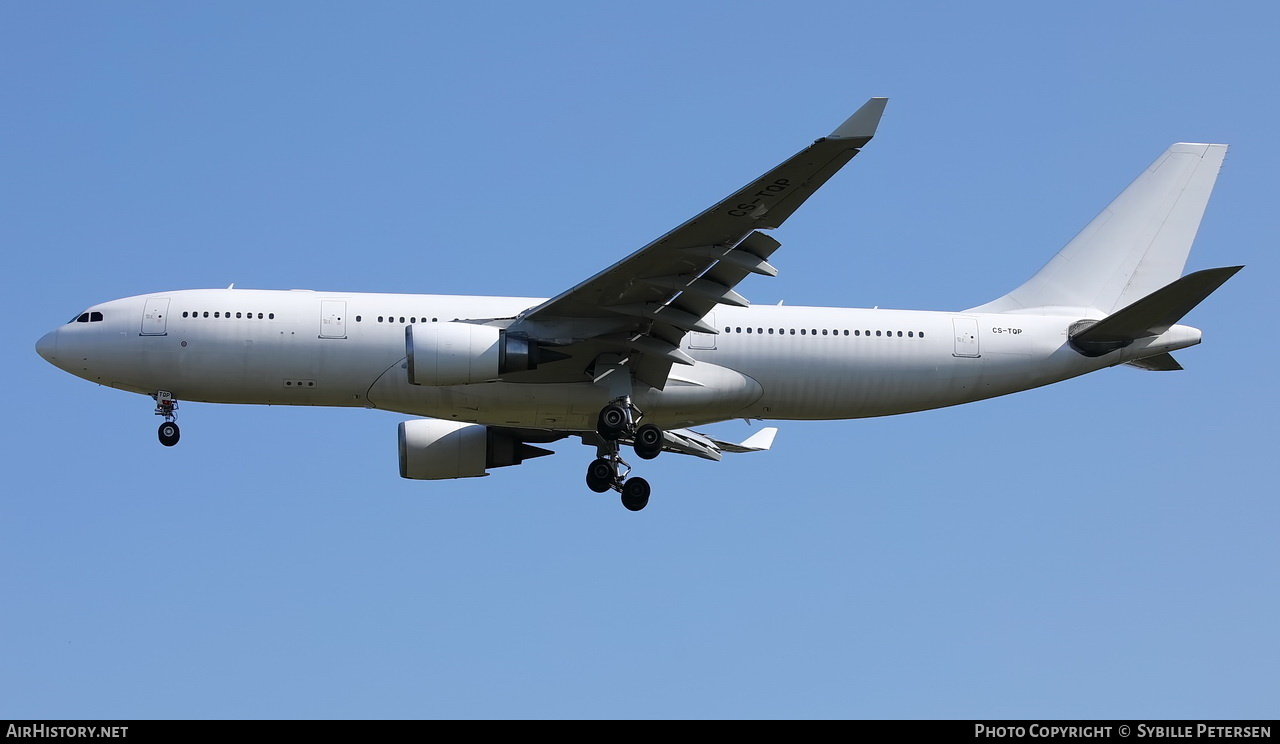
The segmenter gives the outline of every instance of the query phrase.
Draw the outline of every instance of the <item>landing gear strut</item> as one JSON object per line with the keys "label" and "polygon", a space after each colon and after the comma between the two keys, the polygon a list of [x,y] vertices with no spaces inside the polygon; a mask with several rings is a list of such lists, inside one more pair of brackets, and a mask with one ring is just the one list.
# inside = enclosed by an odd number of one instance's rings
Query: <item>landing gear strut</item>
{"label": "landing gear strut", "polygon": [[621,439],[630,437],[637,456],[643,459],[652,459],[660,453],[664,439],[662,430],[651,423],[637,427],[636,422],[641,414],[631,403],[629,396],[622,396],[603,407],[597,419],[598,457],[589,466],[586,477],[588,487],[599,494],[613,489],[620,493],[623,506],[632,511],[639,511],[647,505],[651,489],[647,481],[640,477],[628,478],[631,468],[620,456]]}
{"label": "landing gear strut", "polygon": [[167,447],[171,447],[177,444],[180,438],[180,431],[175,419],[174,411],[178,409],[177,402],[169,391],[159,391],[153,396],[157,404],[154,413],[164,417],[164,422],[158,427],[158,437],[161,444]]}

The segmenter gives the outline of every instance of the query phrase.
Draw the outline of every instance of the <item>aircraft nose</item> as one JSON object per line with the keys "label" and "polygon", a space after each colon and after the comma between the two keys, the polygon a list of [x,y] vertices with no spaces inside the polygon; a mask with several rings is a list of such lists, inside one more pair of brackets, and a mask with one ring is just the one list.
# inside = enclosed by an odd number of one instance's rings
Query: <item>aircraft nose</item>
{"label": "aircraft nose", "polygon": [[39,339],[36,344],[36,350],[39,355],[47,361],[51,363],[55,363],[56,352],[57,348],[57,329],[46,334]]}

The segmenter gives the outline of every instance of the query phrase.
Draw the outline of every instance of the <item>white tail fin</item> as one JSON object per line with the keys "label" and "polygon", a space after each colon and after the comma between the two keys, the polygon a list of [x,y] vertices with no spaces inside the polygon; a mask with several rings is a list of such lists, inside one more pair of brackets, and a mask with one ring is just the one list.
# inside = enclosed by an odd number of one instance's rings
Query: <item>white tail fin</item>
{"label": "white tail fin", "polygon": [[1001,298],[968,310],[972,312],[1011,313],[1080,314],[1083,309],[1107,314],[1124,307],[1179,279],[1227,150],[1226,144],[1177,143],[1170,147],[1055,256],[1027,282]]}

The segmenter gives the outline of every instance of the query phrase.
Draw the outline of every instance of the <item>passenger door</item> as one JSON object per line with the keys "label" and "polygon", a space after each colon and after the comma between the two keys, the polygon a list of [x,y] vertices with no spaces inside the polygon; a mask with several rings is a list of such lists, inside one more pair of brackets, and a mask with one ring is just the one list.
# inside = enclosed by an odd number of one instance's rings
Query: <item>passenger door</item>
{"label": "passenger door", "polygon": [[955,339],[954,356],[959,357],[978,358],[980,354],[977,319],[972,318],[954,318],[953,323]]}
{"label": "passenger door", "polygon": [[320,338],[346,338],[345,326],[346,306],[345,301],[329,300],[321,300],[321,323]]}
{"label": "passenger door", "polygon": [[170,298],[150,298],[145,301],[144,313],[141,328],[141,335],[166,335],[167,314]]}

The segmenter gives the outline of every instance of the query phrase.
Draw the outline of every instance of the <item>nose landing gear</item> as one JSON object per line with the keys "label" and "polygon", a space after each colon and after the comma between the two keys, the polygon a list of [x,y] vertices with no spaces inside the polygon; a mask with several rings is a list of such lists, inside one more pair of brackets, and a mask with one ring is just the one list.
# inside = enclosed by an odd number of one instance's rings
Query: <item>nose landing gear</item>
{"label": "nose landing gear", "polygon": [[651,491],[649,483],[643,477],[627,478],[632,468],[620,457],[621,439],[630,437],[637,456],[643,459],[654,459],[661,451],[664,437],[661,429],[654,424],[635,425],[641,414],[630,402],[629,396],[623,396],[611,402],[602,409],[597,419],[598,457],[589,466],[586,477],[588,488],[600,494],[612,489],[620,493],[623,506],[632,511],[639,511],[647,505]]}
{"label": "nose landing gear", "polygon": [[158,437],[161,444],[167,447],[171,447],[177,444],[180,438],[180,431],[175,419],[174,411],[179,407],[169,391],[159,391],[153,396],[157,404],[154,413],[164,417],[164,422],[158,427]]}

